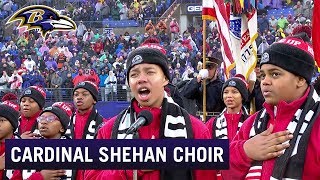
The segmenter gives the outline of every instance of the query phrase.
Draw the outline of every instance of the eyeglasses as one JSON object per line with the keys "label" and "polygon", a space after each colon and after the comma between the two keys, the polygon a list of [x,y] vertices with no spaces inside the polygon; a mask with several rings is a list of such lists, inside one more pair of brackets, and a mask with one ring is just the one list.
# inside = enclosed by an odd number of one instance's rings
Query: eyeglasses
{"label": "eyeglasses", "polygon": [[57,118],[59,117],[57,117],[53,115],[49,116],[40,116],[37,118],[37,122],[39,123],[45,121],[49,123],[54,121],[59,119]]}

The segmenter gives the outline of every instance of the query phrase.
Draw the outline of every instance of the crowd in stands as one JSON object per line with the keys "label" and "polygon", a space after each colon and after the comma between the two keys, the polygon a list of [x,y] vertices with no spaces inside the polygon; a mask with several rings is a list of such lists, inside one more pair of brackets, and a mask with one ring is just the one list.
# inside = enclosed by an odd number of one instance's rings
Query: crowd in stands
{"label": "crowd in stands", "polygon": [[[43,4],[58,9],[61,13],[70,17],[75,21],[88,21],[86,22],[91,23],[96,27],[101,27],[102,23],[101,22],[106,19],[109,20],[137,20],[143,22],[155,17],[160,17],[165,11],[171,5],[173,1],[171,0],[128,0],[124,1],[116,0],[80,0],[71,2],[64,4],[58,1],[44,0],[33,0],[28,2],[30,5],[35,4]],[[25,1],[9,0],[5,0],[0,2],[0,20],[5,19],[20,8],[26,6]]]}
{"label": "crowd in stands", "polygon": [[[293,10],[293,14],[281,14],[277,19],[273,14],[269,19],[265,13],[263,13],[261,18],[258,21],[258,26],[260,34],[257,39],[258,51],[259,54],[262,54],[267,47],[273,43],[287,36],[291,35],[294,28],[300,25],[307,25],[311,27],[313,7],[313,2],[310,0],[306,0],[305,2],[297,1],[286,1],[288,4],[292,4],[292,8]],[[277,6],[273,6],[272,3],[277,4],[274,2],[280,0],[275,0],[273,1],[263,1],[265,8],[277,8]]]}

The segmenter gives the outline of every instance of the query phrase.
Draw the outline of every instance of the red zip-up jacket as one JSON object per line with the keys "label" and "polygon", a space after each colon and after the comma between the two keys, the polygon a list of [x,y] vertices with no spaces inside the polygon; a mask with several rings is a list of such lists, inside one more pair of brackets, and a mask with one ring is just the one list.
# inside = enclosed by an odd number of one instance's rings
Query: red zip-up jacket
{"label": "red zip-up jacket", "polygon": [[[238,128],[238,124],[242,115],[242,113],[241,112],[236,114],[229,114],[226,112],[225,111],[224,115],[227,122],[227,127],[228,139],[231,141],[235,136],[237,132]],[[213,134],[213,124],[216,122],[217,118],[211,118],[206,124],[206,125],[208,128],[211,135]]]}
{"label": "red zip-up jacket", "polygon": [[[146,109],[150,111],[153,115],[153,120],[150,125],[141,127],[138,131],[139,135],[141,139],[150,139],[155,135],[155,139],[159,138],[161,109],[157,108],[139,108],[137,104],[134,104],[134,108],[137,113],[141,111]],[[120,180],[126,180],[126,174],[128,179],[133,179],[133,170],[127,170],[125,175],[125,170],[86,170],[85,173],[85,179],[97,179]],[[190,116],[194,138],[195,139],[210,139],[211,137],[207,128],[203,122],[192,116]],[[194,180],[216,180],[216,171],[212,170],[193,170]],[[117,117],[114,117],[108,121],[98,132],[97,139],[110,139],[113,125]],[[143,180],[160,180],[160,171],[156,170],[149,172],[144,172],[138,169],[138,179]]]}
{"label": "red zip-up jacket", "polygon": [[[225,180],[234,179],[240,180],[245,178],[251,165],[252,160],[247,156],[244,150],[243,146],[246,141],[249,137],[250,130],[257,115],[257,112],[245,121],[240,130],[230,144],[230,169],[228,170],[222,171],[222,176]],[[311,132],[306,154],[303,175],[302,179],[307,180],[320,180],[320,148],[319,144],[320,140],[320,116],[318,116],[314,124]],[[264,107],[266,108],[267,112],[270,116],[270,119],[268,125],[273,124],[274,127],[273,132],[285,131],[289,123],[293,118],[295,113],[301,106],[305,101],[310,90],[310,87],[306,92],[304,96],[290,103],[282,101],[277,105],[276,115],[275,113],[274,106],[264,103]],[[261,177],[260,180],[270,180],[275,162],[275,158],[263,161]]]}
{"label": "red zip-up jacket", "polygon": [[39,116],[42,111],[41,109],[40,111],[36,112],[32,117],[28,118],[22,115],[21,116],[19,127],[18,126],[19,130],[20,134],[21,134],[27,131],[32,131],[34,126],[37,124],[37,120],[36,120]]}

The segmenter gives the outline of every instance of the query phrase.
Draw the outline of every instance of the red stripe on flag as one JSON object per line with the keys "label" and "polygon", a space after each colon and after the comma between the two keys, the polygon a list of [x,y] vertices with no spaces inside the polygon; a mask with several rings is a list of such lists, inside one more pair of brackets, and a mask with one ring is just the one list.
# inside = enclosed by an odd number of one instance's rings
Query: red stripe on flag
{"label": "red stripe on flag", "polygon": [[216,18],[216,13],[214,9],[212,8],[203,8],[202,11],[202,15],[208,15],[213,17]]}
{"label": "red stripe on flag", "polygon": [[315,0],[314,2],[313,17],[312,38],[313,46],[314,53],[314,56],[318,66],[320,66],[320,31],[319,33],[320,27],[320,4],[319,0]]}

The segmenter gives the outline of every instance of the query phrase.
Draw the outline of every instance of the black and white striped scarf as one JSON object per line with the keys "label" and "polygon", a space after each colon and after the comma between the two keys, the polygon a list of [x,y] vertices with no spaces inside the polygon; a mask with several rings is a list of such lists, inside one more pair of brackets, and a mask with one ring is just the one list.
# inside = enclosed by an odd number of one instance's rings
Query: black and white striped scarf
{"label": "black and white striped scarf", "polygon": [[[193,137],[191,122],[189,115],[186,111],[173,101],[174,100],[165,93],[164,99],[162,104],[161,113],[161,119],[160,130],[159,135],[160,139],[171,138],[177,138],[192,139]],[[136,118],[136,113],[133,108],[133,103],[136,99],[133,99],[130,106],[119,114],[116,120],[112,129],[111,139],[122,139],[126,136],[126,139],[132,139],[139,138],[138,133],[126,135],[127,129],[135,122]],[[169,179],[179,179],[192,180],[192,175],[191,170],[160,170],[160,180]]]}
{"label": "black and white striped scarf", "polygon": [[[83,133],[82,138],[83,139],[94,139],[95,136],[98,129],[99,125],[103,123],[103,118],[98,112],[96,108],[93,108],[86,122]],[[74,114],[71,118],[71,120],[67,128],[65,135],[71,137],[69,138],[74,138],[74,130],[76,119],[76,115]]]}
{"label": "black and white striped scarf", "polygon": [[[227,109],[225,108],[221,113],[216,119],[213,125],[212,137],[215,139],[228,139],[227,122],[225,115],[224,115]],[[249,116],[248,113],[247,109],[243,106],[242,107],[242,114],[240,119],[238,123],[237,134],[239,130],[243,123],[248,117]]]}
{"label": "black and white striped scarf", "polygon": [[[272,176],[270,179],[274,180],[287,179],[302,179],[306,153],[309,139],[311,132],[312,127],[320,111],[319,103],[320,99],[313,87],[311,87],[307,99],[303,104],[296,112],[292,121],[288,124],[287,128],[294,137],[289,141],[290,146],[284,152],[284,154],[276,158],[275,164],[273,170]],[[266,109],[262,109],[257,115],[249,134],[250,138],[254,137],[255,135],[259,134],[267,129],[268,119],[269,121],[270,116],[266,113]],[[260,179],[262,170],[262,161],[253,161],[246,177],[246,179]]]}

